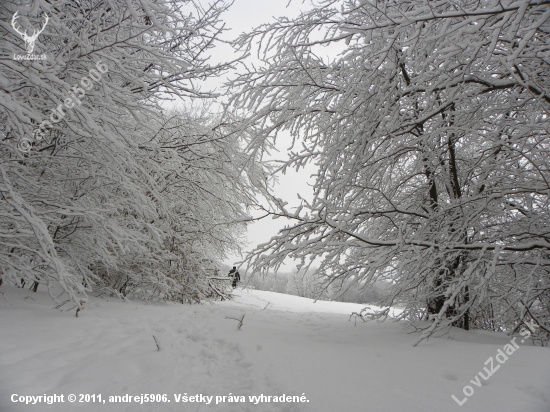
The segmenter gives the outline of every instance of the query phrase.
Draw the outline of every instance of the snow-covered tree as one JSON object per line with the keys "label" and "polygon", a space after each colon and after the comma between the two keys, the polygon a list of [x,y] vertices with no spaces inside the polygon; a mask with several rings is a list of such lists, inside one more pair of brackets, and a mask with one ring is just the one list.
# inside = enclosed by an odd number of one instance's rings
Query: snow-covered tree
{"label": "snow-covered tree", "polygon": [[[230,104],[233,110],[249,113],[246,125],[255,135],[247,150],[259,156],[271,148],[280,131],[289,131],[295,140],[289,159],[278,171],[313,163],[317,165],[313,199],[304,199],[298,209],[289,211],[281,200],[272,199],[270,213],[288,218],[293,222],[249,257],[259,269],[277,266],[287,257],[299,259],[305,267],[313,259],[322,259],[319,272],[329,284],[353,279],[369,286],[380,280],[391,280],[391,292],[378,303],[385,306],[400,304],[406,308],[400,317],[412,320],[434,319],[421,338],[450,325],[512,331],[532,317],[542,333],[550,332],[550,214],[548,199],[550,192],[550,139],[548,135],[550,100],[550,8],[546,2],[483,0],[322,0],[294,20],[283,18],[242,35],[235,44],[243,50],[252,50],[259,41],[261,63],[248,68],[230,83],[235,93]],[[370,316],[385,319],[388,310]]]}
{"label": "snow-covered tree", "polygon": [[289,279],[288,290],[290,294],[296,295],[301,297],[321,299],[327,299],[329,296],[322,283],[322,281],[316,273],[316,270],[311,268],[307,269],[303,268],[301,269],[294,269],[289,274]]}
{"label": "snow-covered tree", "polygon": [[[229,64],[209,66],[206,56],[224,27],[219,17],[228,6],[222,1],[214,1],[206,6],[194,1],[121,0],[39,1],[24,6],[4,1],[0,7],[0,46],[3,57],[0,63],[0,123],[3,127],[0,143],[0,265],[13,281],[25,280],[45,284],[56,301],[81,305],[87,292],[93,289],[117,294],[193,301],[208,296],[208,277],[224,253],[239,245],[235,239],[246,216],[245,209],[253,196],[252,181],[261,182],[254,160],[242,153],[236,136],[224,131],[227,126],[202,113],[162,113],[159,102],[174,97],[185,99],[214,96],[199,89],[197,82],[222,73]],[[48,15],[49,22],[36,41],[34,53],[47,55],[47,60],[17,60],[12,56],[25,54],[25,44],[10,23],[17,10],[22,31]]]}

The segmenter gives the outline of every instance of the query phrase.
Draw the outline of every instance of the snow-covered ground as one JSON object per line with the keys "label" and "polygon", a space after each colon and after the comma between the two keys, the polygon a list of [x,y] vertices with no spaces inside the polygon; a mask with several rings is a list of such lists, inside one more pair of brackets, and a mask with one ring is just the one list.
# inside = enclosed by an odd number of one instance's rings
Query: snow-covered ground
{"label": "snow-covered ground", "polygon": [[[225,411],[311,411],[390,412],[407,411],[550,412],[550,349],[521,345],[487,381],[480,380],[480,387],[470,382],[484,366],[484,362],[511,340],[507,336],[489,333],[453,330],[450,337],[432,339],[412,348],[417,335],[408,333],[401,325],[389,322],[379,324],[348,321],[350,312],[360,310],[363,305],[332,302],[321,302],[264,291],[237,290],[235,301],[199,305],[127,303],[114,299],[92,297],[80,316],[56,310],[47,293],[3,287],[7,300],[0,296],[0,412],[35,411]],[[109,395],[167,394],[168,403],[109,403]],[[64,395],[65,403],[26,405],[10,401],[13,395]],[[262,395],[304,396],[310,402],[290,403],[252,403],[248,397]],[[175,395],[190,396],[198,394],[213,397],[210,404],[176,402]],[[101,394],[106,403],[78,403],[79,394]],[[475,390],[462,407],[450,397],[464,398],[463,388],[467,384]],[[216,396],[245,396],[246,402],[216,402]],[[239,318],[245,314],[242,330],[237,330],[238,322],[225,317]],[[67,402],[68,394],[77,394],[77,403]],[[158,352],[153,335],[161,346]]]}

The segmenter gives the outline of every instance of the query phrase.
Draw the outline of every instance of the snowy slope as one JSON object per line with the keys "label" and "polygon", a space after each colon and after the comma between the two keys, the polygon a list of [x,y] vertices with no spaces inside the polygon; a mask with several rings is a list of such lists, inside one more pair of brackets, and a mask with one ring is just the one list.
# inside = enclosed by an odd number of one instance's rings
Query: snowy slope
{"label": "snowy slope", "polygon": [[[550,412],[550,349],[522,345],[480,388],[469,383],[491,357],[511,339],[492,333],[452,331],[453,338],[431,339],[415,348],[410,345],[417,338],[395,323],[357,323],[349,320],[349,313],[361,309],[362,305],[332,302],[322,302],[269,292],[238,290],[235,301],[200,305],[125,303],[115,299],[92,298],[80,316],[57,310],[46,293],[3,287],[7,299],[0,296],[0,412],[37,411],[235,411],[358,411],[386,412],[407,411]],[[101,394],[104,400],[113,395],[167,394],[171,402],[139,405],[135,403],[68,403],[67,395]],[[246,402],[202,403],[177,403],[174,394],[221,396],[233,395],[246,396]],[[12,394],[25,395],[64,394],[65,403],[28,405],[10,402]],[[309,403],[250,403],[248,395],[305,395]],[[473,386],[475,392],[461,408],[451,397],[464,398],[462,390],[465,385]],[[242,330],[237,330],[238,322],[225,317],[239,318],[245,314]],[[162,350],[157,351],[154,334]]]}

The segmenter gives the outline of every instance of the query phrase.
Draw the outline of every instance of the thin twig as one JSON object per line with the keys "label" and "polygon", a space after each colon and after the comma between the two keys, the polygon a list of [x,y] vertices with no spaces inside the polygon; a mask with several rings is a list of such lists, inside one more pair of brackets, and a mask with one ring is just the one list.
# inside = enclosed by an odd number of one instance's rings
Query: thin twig
{"label": "thin twig", "polygon": [[155,341],[158,351],[160,351],[160,347],[157,340],[155,336],[153,334],[153,337]]}
{"label": "thin twig", "polygon": [[67,303],[70,302],[70,299],[67,300],[59,304],[55,307],[55,309],[59,309]]}
{"label": "thin twig", "polygon": [[239,323],[238,328],[236,329],[240,330],[240,329],[243,324],[243,322],[245,315],[243,314],[241,318],[241,319],[229,317],[226,317],[226,319],[228,319],[237,320]]}
{"label": "thin twig", "polygon": [[[549,333],[550,333],[550,330],[540,323],[537,318],[535,318],[529,309],[529,307],[522,301],[524,300],[520,300],[520,301],[525,308],[527,312],[531,317],[537,324],[539,327]],[[527,325],[523,320],[521,321]]]}

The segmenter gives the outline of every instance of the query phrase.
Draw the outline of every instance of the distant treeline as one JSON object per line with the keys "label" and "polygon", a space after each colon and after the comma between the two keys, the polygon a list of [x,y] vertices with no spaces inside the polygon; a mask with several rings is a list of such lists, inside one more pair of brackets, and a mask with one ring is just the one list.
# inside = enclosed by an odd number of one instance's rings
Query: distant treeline
{"label": "distant treeline", "polygon": [[259,290],[269,291],[316,299],[355,303],[374,303],[383,296],[384,291],[390,287],[384,282],[378,282],[368,289],[362,284],[349,279],[342,284],[333,284],[327,287],[324,281],[316,275],[317,269],[311,269],[308,271],[296,270],[285,272],[280,271],[268,274],[264,276],[258,274],[246,276],[243,280],[243,286],[247,286]]}

